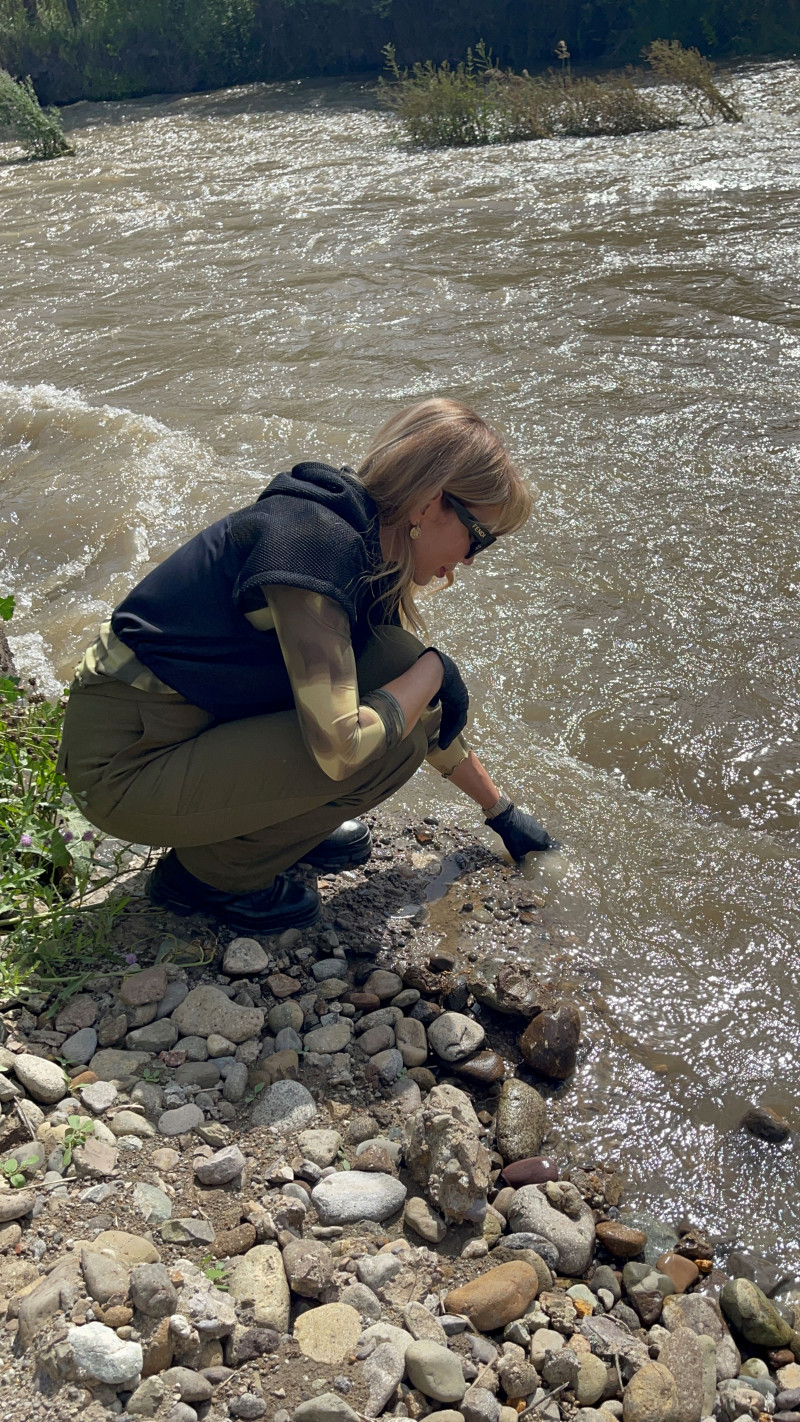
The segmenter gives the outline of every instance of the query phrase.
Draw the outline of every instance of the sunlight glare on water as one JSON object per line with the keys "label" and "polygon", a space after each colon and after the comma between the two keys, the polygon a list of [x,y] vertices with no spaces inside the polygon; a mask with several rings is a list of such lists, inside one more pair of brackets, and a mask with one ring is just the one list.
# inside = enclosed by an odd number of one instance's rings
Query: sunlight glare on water
{"label": "sunlight glare on water", "polygon": [[[76,105],[65,115],[79,146],[74,161],[0,165],[3,258],[0,378],[0,580],[16,594],[15,645],[21,660],[62,678],[122,591],[194,528],[252,499],[271,475],[301,456],[357,461],[370,431],[395,407],[432,392],[458,396],[500,424],[541,495],[529,527],[482,556],[452,591],[425,603],[436,640],[459,660],[473,689],[471,739],[500,783],[539,815],[565,847],[556,860],[524,870],[570,938],[557,963],[585,1010],[586,1041],[576,1083],[561,1098],[563,1146],[579,1158],[623,1161],[633,1201],[675,1218],[684,1211],[798,1267],[796,1145],[766,1146],[736,1129],[748,1101],[775,1106],[800,1130],[800,1023],[798,1019],[798,538],[800,324],[796,292],[800,237],[800,69],[789,63],[749,68],[738,77],[744,126],[434,153],[408,153],[365,85],[298,83],[126,103]],[[458,797],[445,783],[419,776],[396,803],[414,813],[454,814]],[[479,816],[460,807],[461,820],[485,836]],[[520,941],[539,969],[543,950]]]}

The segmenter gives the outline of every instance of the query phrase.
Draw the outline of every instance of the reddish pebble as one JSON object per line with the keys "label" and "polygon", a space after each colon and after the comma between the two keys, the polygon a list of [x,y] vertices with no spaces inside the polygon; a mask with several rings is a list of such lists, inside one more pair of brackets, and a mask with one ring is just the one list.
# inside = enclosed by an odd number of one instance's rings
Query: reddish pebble
{"label": "reddish pebble", "polygon": [[767,1355],[770,1366],[776,1369],[793,1364],[795,1359],[791,1349],[783,1348],[782,1349],[770,1350]]}
{"label": "reddish pebble", "polygon": [[377,1010],[380,1006],[380,998],[375,994],[370,992],[352,991],[342,995],[342,1002],[350,1004],[356,1008],[367,1012]]}
{"label": "reddish pebble", "polygon": [[675,1288],[676,1293],[683,1294],[699,1277],[700,1271],[695,1263],[672,1251],[668,1251],[660,1256],[656,1262],[656,1268],[671,1280]]}
{"label": "reddish pebble", "polygon": [[622,1224],[617,1221],[603,1221],[596,1226],[596,1237],[613,1257],[625,1260],[632,1259],[642,1251],[647,1242],[647,1235],[642,1231]]}
{"label": "reddish pebble", "polygon": [[507,1184],[515,1188],[530,1184],[534,1184],[558,1180],[558,1168],[555,1162],[546,1158],[535,1156],[513,1162],[504,1167],[502,1174]]}
{"label": "reddish pebble", "polygon": [[274,996],[279,999],[284,999],[301,991],[301,984],[299,980],[282,973],[277,973],[267,977],[267,985]]}

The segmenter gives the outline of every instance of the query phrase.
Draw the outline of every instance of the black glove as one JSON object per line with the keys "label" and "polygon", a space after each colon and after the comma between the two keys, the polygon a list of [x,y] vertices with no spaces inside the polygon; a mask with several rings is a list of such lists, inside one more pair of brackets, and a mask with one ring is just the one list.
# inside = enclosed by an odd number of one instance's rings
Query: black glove
{"label": "black glove", "polygon": [[484,821],[487,825],[498,833],[512,857],[517,861],[522,860],[530,851],[542,851],[559,848],[559,843],[551,838],[545,829],[530,815],[518,809],[512,804],[499,814]]}
{"label": "black glove", "polygon": [[431,647],[425,650],[435,652],[442,662],[444,674],[440,689],[428,705],[434,706],[441,701],[442,712],[438,738],[439,749],[447,749],[466,725],[469,700],[468,692],[457,666],[451,658],[436,648]]}

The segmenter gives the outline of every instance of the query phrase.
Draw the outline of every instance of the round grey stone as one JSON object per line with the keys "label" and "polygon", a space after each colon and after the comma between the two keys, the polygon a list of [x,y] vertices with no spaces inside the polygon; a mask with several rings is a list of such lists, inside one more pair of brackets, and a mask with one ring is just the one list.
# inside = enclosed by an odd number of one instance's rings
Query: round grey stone
{"label": "round grey stone", "polygon": [[161,1318],[174,1313],[178,1298],[177,1290],[172,1283],[166,1266],[160,1263],[150,1263],[137,1266],[130,1273],[130,1294],[134,1307],[149,1318]]}
{"label": "round grey stone", "polygon": [[127,1033],[125,1040],[127,1050],[157,1053],[170,1049],[178,1041],[178,1029],[170,1018],[161,1018]]}
{"label": "round grey stone", "polygon": [[322,1224],[345,1224],[364,1219],[382,1222],[401,1208],[406,1196],[406,1188],[397,1178],[377,1172],[351,1171],[337,1172],[323,1180],[313,1189],[311,1198]]}
{"label": "round grey stone", "polygon": [[336,958],[319,960],[311,965],[311,970],[314,977],[318,982],[333,978],[339,978],[342,973],[344,965],[343,960]]}
{"label": "round grey stone", "polygon": [[344,1019],[328,1026],[322,1026],[312,1030],[305,1034],[303,1045],[306,1051],[324,1054],[342,1052],[349,1046],[352,1038],[352,1029],[348,1020]]}
{"label": "round grey stone", "polygon": [[246,1163],[244,1155],[237,1145],[233,1144],[223,1148],[209,1158],[196,1160],[194,1167],[195,1175],[202,1184],[210,1186],[221,1186],[229,1183],[241,1175]]}
{"label": "round grey stone", "polygon": [[225,951],[222,967],[223,974],[230,976],[247,976],[264,972],[269,966],[269,958],[260,943],[253,939],[239,936],[231,942]]}
{"label": "round grey stone", "polygon": [[63,1043],[60,1051],[64,1060],[71,1064],[82,1065],[88,1063],[95,1052],[97,1047],[97,1031],[92,1027],[85,1027],[74,1033]]}
{"label": "round grey stone", "polygon": [[273,1126],[282,1134],[288,1134],[299,1130],[308,1125],[316,1118],[317,1108],[311,1093],[300,1082],[286,1080],[273,1083],[257,1099],[253,1108],[251,1120],[253,1126]]}
{"label": "round grey stone", "polygon": [[465,1394],[466,1386],[460,1358],[445,1347],[424,1339],[413,1342],[406,1352],[405,1359],[407,1376],[412,1385],[434,1400],[447,1403],[459,1403]]}
{"label": "round grey stone", "polygon": [[187,1133],[203,1122],[204,1118],[203,1112],[196,1104],[188,1104],[164,1112],[158,1122],[158,1129],[160,1134],[166,1136],[173,1136]]}
{"label": "round grey stone", "polygon": [[18,1080],[28,1094],[36,1101],[49,1104],[63,1100],[68,1094],[68,1087],[63,1070],[57,1063],[29,1054],[21,1054],[13,1058],[13,1070]]}
{"label": "round grey stone", "polygon": [[226,1072],[223,1093],[224,1099],[230,1103],[237,1104],[243,1100],[247,1090],[248,1080],[248,1070],[245,1063],[236,1061],[230,1064]]}
{"label": "round grey stone", "polygon": [[485,1030],[479,1023],[464,1014],[453,1012],[445,1012],[431,1023],[427,1030],[428,1041],[438,1056],[446,1062],[455,1062],[464,1060],[480,1049],[485,1039]]}
{"label": "round grey stone", "polygon": [[267,1021],[270,1031],[275,1034],[284,1028],[289,1027],[299,1032],[303,1024],[304,1017],[303,1010],[296,1001],[289,999],[275,1005],[268,1013]]}

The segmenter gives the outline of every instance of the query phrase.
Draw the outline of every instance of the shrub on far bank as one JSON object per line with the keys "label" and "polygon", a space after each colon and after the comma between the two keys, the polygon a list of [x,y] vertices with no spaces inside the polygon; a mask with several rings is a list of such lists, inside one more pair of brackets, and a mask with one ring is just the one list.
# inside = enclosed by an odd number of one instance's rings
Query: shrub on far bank
{"label": "shrub on far bank", "polygon": [[[383,52],[388,77],[379,81],[378,93],[399,116],[411,145],[423,147],[473,146],[558,137],[616,136],[678,128],[681,120],[671,97],[661,89],[643,85],[639,74],[633,68],[597,79],[571,76],[568,51],[562,41],[555,54],[562,60],[562,72],[536,76],[499,69],[482,40],[460,65],[419,63],[406,70],[399,67],[393,46],[387,45]],[[741,122],[741,114],[714,82],[712,66],[695,50],[686,50],[676,41],[656,41],[644,53],[654,73],[674,84],[706,124],[720,117],[726,122]]]}
{"label": "shrub on far bank", "polygon": [[723,93],[713,79],[714,67],[696,48],[685,48],[679,41],[658,39],[643,50],[643,56],[656,74],[676,84],[680,89],[684,97],[706,123],[710,123],[719,116],[724,122],[737,123],[743,121],[743,115]]}
{"label": "shrub on far bank", "polygon": [[59,117],[54,109],[42,110],[30,78],[14,79],[5,69],[0,69],[0,134],[5,128],[13,139],[20,143],[30,158],[43,160],[68,155],[73,155],[75,151],[64,135]]}

